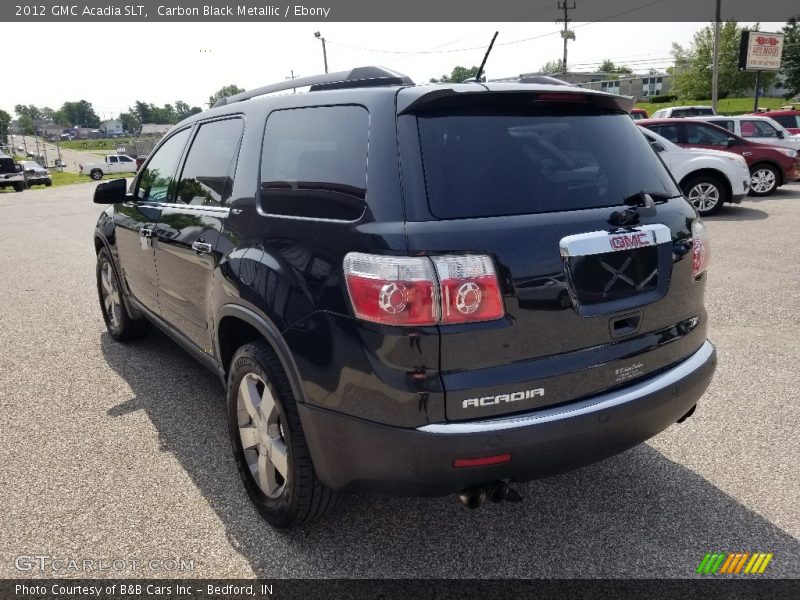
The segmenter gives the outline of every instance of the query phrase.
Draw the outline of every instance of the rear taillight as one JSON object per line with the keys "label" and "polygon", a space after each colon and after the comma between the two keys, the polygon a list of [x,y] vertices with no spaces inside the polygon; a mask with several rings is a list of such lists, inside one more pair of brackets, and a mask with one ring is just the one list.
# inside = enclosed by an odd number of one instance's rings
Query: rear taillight
{"label": "rear taillight", "polygon": [[707,270],[710,262],[710,252],[709,237],[707,229],[701,221],[697,220],[692,224],[692,272],[694,277],[698,277]]}
{"label": "rear taillight", "polygon": [[488,256],[399,257],[349,253],[344,260],[344,274],[351,301],[357,318],[384,324],[415,326],[475,322],[501,318],[504,314],[501,292],[492,261]]}
{"label": "rear taillight", "polygon": [[468,256],[442,256],[433,258],[439,280],[442,309],[441,314],[441,322],[445,324],[485,321],[498,319],[504,315],[504,311],[500,289],[492,261],[488,256],[466,255]]}

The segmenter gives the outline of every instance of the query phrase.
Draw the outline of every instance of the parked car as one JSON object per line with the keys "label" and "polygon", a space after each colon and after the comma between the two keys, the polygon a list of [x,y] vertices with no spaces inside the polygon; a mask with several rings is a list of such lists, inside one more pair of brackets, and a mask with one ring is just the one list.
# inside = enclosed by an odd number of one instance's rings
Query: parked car
{"label": "parked car", "polygon": [[0,189],[8,187],[12,187],[15,191],[20,192],[24,191],[26,187],[22,165],[17,164],[12,157],[0,155]]}
{"label": "parked car", "polygon": [[701,148],[723,150],[741,155],[747,162],[751,175],[750,193],[755,196],[767,196],[786,183],[800,179],[800,160],[796,151],[785,147],[771,146],[744,139],[727,130],[705,121],[692,119],[652,119],[636,123],[641,126],[656,132],[679,146],[686,148]]}
{"label": "parked car", "polygon": [[107,155],[103,162],[79,164],[79,172],[82,174],[88,174],[93,180],[100,180],[105,174],[126,173],[132,173],[137,170],[136,161],[128,155]]}
{"label": "parked car", "polygon": [[790,133],[794,135],[800,134],[800,110],[792,108],[786,108],[788,109],[770,110],[752,114],[756,116],[766,116],[778,123]]}
{"label": "parked car", "polygon": [[701,116],[712,116],[716,114],[714,110],[711,106],[675,106],[658,110],[650,117],[654,119],[667,118],[677,118]]}
{"label": "parked car", "polygon": [[644,127],[642,131],[665,163],[687,198],[702,217],[718,212],[726,202],[739,203],[747,196],[750,185],[750,174],[745,160],[740,156],[727,152],[712,150],[684,149]]}
{"label": "parked car", "polygon": [[[709,242],[704,224],[629,116],[632,99],[558,84],[460,83],[416,86],[404,75],[374,67],[363,68],[284,81],[232,96],[174,126],[161,140],[129,186],[121,179],[96,186],[94,202],[109,205],[99,216],[94,234],[100,307],[110,338],[124,342],[141,336],[155,323],[216,374],[227,391],[227,416],[234,458],[246,490],[264,517],[277,528],[298,525],[321,516],[333,506],[338,492],[368,491],[417,496],[457,494],[467,507],[504,499],[511,483],[569,470],[630,448],[691,415],[715,371],[715,349],[707,340],[704,301]],[[521,303],[518,287],[554,287],[541,295],[532,290]],[[270,94],[308,86],[307,93]]]}
{"label": "parked car", "polygon": [[43,167],[38,163],[34,161],[20,161],[20,163],[23,167],[27,188],[36,185],[44,185],[48,187],[52,185],[52,179],[48,170]]}
{"label": "parked car", "polygon": [[634,120],[647,119],[648,117],[646,110],[638,108],[632,108],[630,114]]}
{"label": "parked car", "polygon": [[701,119],[707,122],[722,127],[732,133],[749,140],[774,146],[782,146],[790,148],[796,151],[800,151],[800,135],[794,135],[790,133],[781,125],[770,117],[762,116],[747,115],[743,116],[719,116]]}

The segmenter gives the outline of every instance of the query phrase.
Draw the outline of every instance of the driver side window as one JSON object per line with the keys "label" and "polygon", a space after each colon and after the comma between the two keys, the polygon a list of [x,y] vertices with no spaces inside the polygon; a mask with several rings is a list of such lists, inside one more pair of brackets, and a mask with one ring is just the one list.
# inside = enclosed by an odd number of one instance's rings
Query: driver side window
{"label": "driver side window", "polygon": [[135,195],[138,200],[150,202],[169,203],[174,201],[177,181],[176,171],[184,148],[188,139],[191,128],[187,128],[175,134],[161,146],[143,168],[138,180]]}

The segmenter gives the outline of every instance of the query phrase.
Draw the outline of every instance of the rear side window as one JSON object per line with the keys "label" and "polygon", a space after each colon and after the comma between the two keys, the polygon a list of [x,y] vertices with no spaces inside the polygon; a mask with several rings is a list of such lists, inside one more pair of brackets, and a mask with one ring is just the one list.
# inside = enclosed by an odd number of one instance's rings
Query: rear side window
{"label": "rear side window", "polygon": [[680,129],[678,125],[671,124],[667,125],[656,125],[649,127],[655,132],[672,142],[676,144],[681,143],[680,136]]}
{"label": "rear side window", "polygon": [[506,114],[494,112],[466,112],[418,116],[418,124],[430,211],[438,218],[447,219],[565,211],[619,205],[628,197],[644,192],[661,197],[673,197],[680,194],[653,150],[626,113],[582,114],[555,107],[544,114]]}
{"label": "rear side window", "polygon": [[225,204],[232,193],[233,179],[238,151],[243,129],[243,119],[235,118],[201,124],[189,150],[178,187],[176,202],[194,205],[208,205],[213,206]]}
{"label": "rear side window", "polygon": [[367,163],[369,128],[369,114],[364,107],[348,105],[281,110],[273,112],[267,120],[262,153],[261,172],[261,201],[263,210],[269,214],[343,220],[356,220],[364,213],[367,183]]}
{"label": "rear side window", "polygon": [[714,113],[710,107],[706,108],[700,107],[694,107],[696,108],[674,109],[671,115],[673,117],[682,117],[705,116],[713,115]]}
{"label": "rear side window", "polygon": [[709,122],[717,126],[722,127],[735,134],[735,126],[733,120],[714,120]]}
{"label": "rear side window", "polygon": [[136,196],[140,201],[159,202],[172,202],[175,196],[176,188],[176,173],[179,161],[189,136],[190,129],[187,128],[173,135],[158,148],[141,172],[137,182]]}
{"label": "rear side window", "polygon": [[770,117],[786,128],[800,128],[800,116],[794,115],[774,115]]}
{"label": "rear side window", "polygon": [[728,136],[725,132],[712,126],[701,124],[687,124],[686,127],[687,144],[710,145],[727,146]]}

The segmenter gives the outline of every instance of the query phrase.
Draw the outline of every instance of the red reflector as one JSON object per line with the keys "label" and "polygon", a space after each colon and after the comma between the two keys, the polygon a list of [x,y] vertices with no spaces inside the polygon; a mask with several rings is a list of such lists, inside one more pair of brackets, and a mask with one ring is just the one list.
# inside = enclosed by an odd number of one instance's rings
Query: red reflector
{"label": "red reflector", "polygon": [[453,468],[463,468],[485,466],[506,463],[511,461],[512,456],[509,452],[505,454],[478,458],[469,458],[455,459],[453,463]]}
{"label": "red reflector", "polygon": [[583,94],[550,92],[544,92],[546,93],[541,93],[536,96],[536,100],[541,101],[552,101],[583,102],[587,101],[587,96]]}

